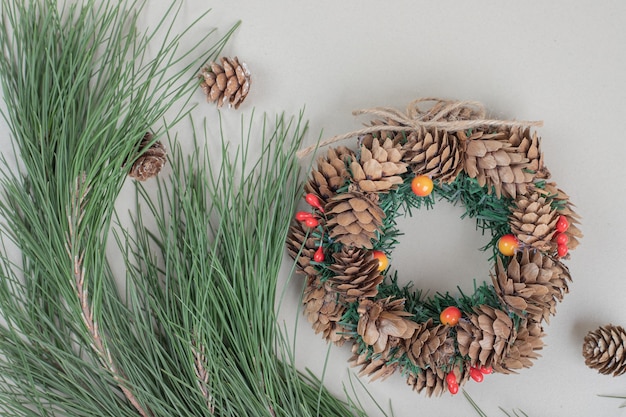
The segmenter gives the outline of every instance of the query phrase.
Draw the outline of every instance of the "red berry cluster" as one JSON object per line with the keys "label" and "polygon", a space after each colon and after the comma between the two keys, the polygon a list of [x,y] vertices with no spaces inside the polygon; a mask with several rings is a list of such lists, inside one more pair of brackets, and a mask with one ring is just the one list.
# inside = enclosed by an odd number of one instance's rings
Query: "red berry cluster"
{"label": "red berry cluster", "polygon": [[[319,225],[320,219],[318,214],[304,211],[298,211],[295,216],[296,220],[301,222],[307,227],[311,229],[316,227]],[[323,214],[324,212],[323,206],[318,198],[315,194],[309,193],[305,195],[305,200],[309,205]],[[320,240],[320,244],[313,257],[314,262],[323,262],[325,258],[324,251],[322,244],[323,240],[323,235]]]}
{"label": "red berry cluster", "polygon": [[557,219],[556,230],[553,239],[557,244],[557,253],[559,257],[564,257],[568,252],[569,236],[565,233],[568,229],[570,225],[568,220],[567,220],[566,216],[562,215]]}
{"label": "red berry cluster", "polygon": [[[475,381],[479,383],[484,380],[484,375],[493,373],[493,368],[489,367],[482,366],[478,368],[476,367],[470,367],[470,377]],[[453,395],[457,394],[459,390],[459,385],[455,375],[454,371],[450,371],[446,377],[446,381],[449,392]]]}

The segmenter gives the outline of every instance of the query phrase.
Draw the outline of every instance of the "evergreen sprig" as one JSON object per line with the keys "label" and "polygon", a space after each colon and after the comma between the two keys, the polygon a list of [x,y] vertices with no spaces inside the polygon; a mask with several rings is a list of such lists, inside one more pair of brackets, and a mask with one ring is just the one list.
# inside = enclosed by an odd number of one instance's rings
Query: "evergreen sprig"
{"label": "evergreen sprig", "polygon": [[[135,217],[134,240],[127,261],[131,271],[133,292],[147,296],[136,307],[136,311],[151,311],[152,315],[143,318],[136,332],[147,332],[145,339],[154,339],[150,323],[158,323],[163,347],[145,346],[177,359],[196,358],[192,361],[172,363],[164,378],[166,386],[176,388],[179,396],[188,398],[187,410],[180,415],[206,415],[209,409],[215,416],[329,416],[366,415],[353,402],[343,403],[332,396],[317,378],[296,370],[294,351],[276,322],[277,282],[290,220],[300,195],[299,166],[295,154],[300,146],[306,127],[301,116],[293,121],[281,116],[272,121],[265,117],[262,128],[254,131],[252,120],[246,125],[241,145],[231,150],[228,138],[223,137],[219,169],[207,151],[197,145],[189,157],[185,158],[179,146],[173,143],[172,174],[168,180],[159,180],[157,196],[152,196],[143,186],[138,189],[140,201]],[[258,150],[250,148],[259,138]],[[259,153],[258,160],[251,157],[252,152]],[[150,216],[141,215],[147,207]]]}
{"label": "evergreen sprig", "polygon": [[[137,22],[144,3],[138,1],[88,0],[79,4],[46,0],[1,0],[0,77],[6,107],[2,113],[12,133],[17,169],[7,155],[2,155],[0,213],[3,218],[0,285],[0,414],[7,416],[135,416],[178,415],[178,404],[188,400],[171,396],[172,390],[162,384],[161,374],[168,370],[155,367],[160,350],[144,349],[147,345],[157,347],[163,339],[140,340],[133,324],[148,313],[130,309],[126,303],[144,296],[130,291],[124,296],[120,295],[105,252],[111,228],[116,198],[139,151],[140,140],[148,130],[160,131],[161,118],[176,105],[180,109],[168,122],[174,125],[187,111],[191,92],[196,88],[195,75],[205,60],[217,57],[234,27],[220,39],[212,30],[200,39],[191,40],[186,32],[174,34],[172,29],[181,5],[173,2],[154,30],[142,31]],[[147,53],[158,37],[162,38],[154,54]],[[202,13],[193,26],[207,14]]]}

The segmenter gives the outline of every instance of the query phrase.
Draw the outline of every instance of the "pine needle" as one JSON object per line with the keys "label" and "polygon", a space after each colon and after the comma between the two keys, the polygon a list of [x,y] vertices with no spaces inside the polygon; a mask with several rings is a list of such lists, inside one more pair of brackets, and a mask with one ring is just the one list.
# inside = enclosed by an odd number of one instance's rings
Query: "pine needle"
{"label": "pine needle", "polygon": [[[115,202],[131,164],[139,155],[138,143],[148,130],[159,132],[160,120],[173,105],[181,105],[170,124],[185,116],[196,73],[204,61],[218,54],[234,28],[219,40],[211,32],[187,49],[179,47],[187,33],[175,34],[171,31],[180,7],[174,1],[154,31],[141,32],[136,21],[144,3],[138,1],[90,0],[77,4],[44,0],[1,0],[0,77],[6,109],[2,113],[11,131],[18,171],[4,154],[0,171],[0,213],[3,251],[0,255],[0,313],[4,320],[0,328],[0,413],[4,416],[70,415],[75,416],[133,416],[176,415],[177,404],[166,395],[168,391],[155,382],[158,371],[149,368],[158,361],[144,352],[130,349],[120,356],[118,346],[137,348],[142,346],[133,333],[125,333],[135,313],[122,304],[105,253]],[[154,58],[148,58],[148,47],[160,33],[165,35]],[[207,50],[197,51],[204,42],[210,44]],[[175,63],[179,70],[169,70]]]}

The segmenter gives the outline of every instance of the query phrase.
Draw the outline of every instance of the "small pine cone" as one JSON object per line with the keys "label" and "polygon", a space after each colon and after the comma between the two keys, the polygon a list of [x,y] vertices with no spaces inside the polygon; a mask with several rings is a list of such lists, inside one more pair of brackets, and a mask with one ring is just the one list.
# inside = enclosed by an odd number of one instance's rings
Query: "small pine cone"
{"label": "small pine cone", "polygon": [[521,317],[525,316],[534,321],[539,322],[543,319],[549,322],[549,316],[556,314],[556,303],[562,300],[563,294],[568,292],[568,283],[571,279],[567,269],[562,263],[551,258],[538,251],[532,251],[526,248],[510,259],[508,266],[504,267],[501,258],[497,259],[495,273],[492,277],[495,291],[503,304],[507,305],[509,309]]}
{"label": "small pine cone", "polygon": [[484,366],[488,367],[500,362],[502,357],[508,353],[509,345],[516,338],[516,333],[513,322],[506,312],[495,309],[487,305],[482,305],[475,308],[475,314],[471,315],[468,320],[463,320],[458,323],[457,328],[457,339],[459,352],[463,355],[468,355],[470,359],[470,365],[477,367]]}
{"label": "small pine cone", "polygon": [[391,139],[380,140],[372,137],[371,140],[364,140],[360,149],[360,157],[359,161],[353,160],[350,165],[353,182],[357,185],[359,189],[365,192],[385,192],[404,182],[400,174],[407,172],[407,164],[402,160],[404,152],[399,144],[394,144]]}
{"label": "small pine cone", "polygon": [[412,314],[404,310],[404,299],[400,299],[392,300],[388,298],[375,301],[367,299],[361,301],[357,309],[359,315],[359,319],[357,327],[357,332],[363,339],[366,344],[373,347],[374,353],[381,353],[387,348],[389,337],[395,337],[403,339],[410,338],[419,325],[415,322],[406,318],[412,316]]}
{"label": "small pine cone", "polygon": [[509,135],[507,131],[503,130],[499,132],[488,134],[477,129],[468,137],[464,131],[458,132],[458,137],[465,148],[465,159],[464,168],[469,177],[476,178],[480,186],[487,186],[488,193],[492,193],[492,186],[499,199],[504,192],[504,196],[515,198],[517,194],[517,184],[528,184],[528,178],[525,171],[528,165],[528,159],[523,155],[517,152],[517,148],[509,142]]}
{"label": "small pine cone", "polygon": [[319,157],[317,165],[317,170],[312,170],[310,179],[306,183],[304,188],[306,193],[313,193],[319,197],[324,206],[330,198],[337,194],[337,190],[346,183],[349,176],[346,166],[347,162],[355,159],[354,153],[349,149],[345,147],[339,147],[337,148],[330,148],[327,153],[326,157]]}
{"label": "small pine cone", "polygon": [[434,396],[440,396],[447,391],[447,386],[446,379],[447,373],[441,368],[428,368],[426,369],[422,369],[417,375],[410,373],[407,379],[407,384],[412,387],[413,390],[420,393],[425,390],[425,395],[429,397]]}
{"label": "small pine cone", "polygon": [[[535,178],[540,178],[545,179],[550,178],[550,173],[543,162],[543,153],[541,150],[541,140],[536,131],[531,134],[530,127],[525,128],[520,127],[510,129],[509,143],[517,149],[517,152],[528,158],[528,165],[525,170],[527,175],[525,184],[531,184]],[[516,189],[518,194],[527,194],[527,187],[522,183],[520,183],[521,188]],[[508,193],[512,195],[513,193]]]}
{"label": "small pine cone", "polygon": [[341,251],[333,254],[334,263],[328,267],[336,274],[330,280],[333,288],[339,295],[341,301],[348,303],[353,302],[360,298],[373,298],[378,292],[378,286],[382,281],[384,277],[378,272],[379,261],[373,257],[370,251],[348,246],[343,246]]}
{"label": "small pine cone", "polygon": [[552,200],[538,193],[533,193],[529,195],[522,195],[518,196],[513,206],[511,206],[511,215],[509,219],[512,233],[515,234],[518,240],[523,243],[545,252],[554,252],[556,249],[556,244],[552,240],[558,218],[558,211],[552,207]]}
{"label": "small pine cone", "polygon": [[345,306],[338,302],[336,293],[327,282],[323,284],[318,277],[308,276],[307,281],[303,296],[304,312],[307,319],[312,326],[316,334],[322,333],[324,339],[340,345],[350,337],[346,334],[346,329],[339,323],[345,310]]}
{"label": "small pine cone", "polygon": [[294,219],[290,226],[286,243],[288,253],[293,259],[297,261],[297,272],[300,272],[306,275],[315,275],[318,273],[311,263],[311,262],[317,249],[317,245],[311,234],[307,237],[307,232],[301,222]]}
{"label": "small pine cone", "polygon": [[370,377],[372,381],[379,380],[385,380],[399,369],[399,361],[393,360],[402,356],[403,352],[399,345],[400,339],[392,337],[390,337],[385,351],[380,354],[373,354],[367,349],[363,352],[359,354],[359,346],[356,344],[353,345],[352,350],[353,356],[348,360],[351,367],[362,366],[358,375]]}
{"label": "small pine cone", "polygon": [[596,370],[601,374],[617,376],[626,373],[626,330],[622,327],[609,324],[588,333],[584,338],[583,349],[583,355],[585,359],[585,364],[589,367]]}
{"label": "small pine cone", "polygon": [[506,355],[501,358],[501,360],[493,363],[493,368],[495,372],[507,374],[514,373],[520,369],[532,367],[533,360],[541,356],[537,351],[542,349],[544,344],[542,338],[545,335],[539,322],[523,320],[519,325],[515,339],[511,344]]}
{"label": "small pine cone", "polygon": [[536,191],[550,197],[554,202],[557,208],[557,217],[561,215],[565,216],[569,223],[569,227],[564,233],[568,236],[569,240],[567,245],[569,250],[574,250],[579,244],[579,240],[584,236],[576,225],[580,223],[580,217],[574,210],[574,205],[571,203],[567,194],[557,187],[555,183],[550,182],[545,184],[544,189],[536,189]]}
{"label": "small pine cone", "polygon": [[353,191],[336,195],[330,199],[325,210],[329,219],[327,225],[330,231],[329,236],[333,239],[345,245],[360,248],[372,249],[373,246],[372,241],[376,236],[376,232],[380,230],[385,215],[381,208],[377,205],[377,194],[365,194]]}
{"label": "small pine cone", "polygon": [[404,346],[410,361],[421,369],[442,367],[448,365],[451,358],[455,355],[454,340],[449,335],[449,327],[442,325],[433,326],[432,319],[420,325],[410,339],[405,339]]}
{"label": "small pine cone", "polygon": [[411,169],[416,175],[426,175],[430,177],[434,180],[439,180],[446,183],[452,182],[463,168],[462,157],[462,150],[457,137],[452,133],[444,131],[434,130],[420,133],[415,132],[409,135],[407,142],[403,147],[406,151],[405,160],[408,162]]}
{"label": "small pine cone", "polygon": [[149,145],[152,140],[152,134],[148,131],[142,139],[139,146],[139,152],[140,154],[134,162],[128,175],[133,178],[140,181],[144,181],[157,175],[165,164],[167,159],[165,146],[159,141],[157,141]]}
{"label": "small pine cone", "polygon": [[239,61],[237,57],[231,58],[221,57],[221,65],[214,62],[202,69],[199,78],[202,80],[200,86],[206,95],[208,102],[217,102],[217,106],[220,107],[227,101],[237,109],[247,96],[249,91],[251,80],[251,75],[245,63]]}

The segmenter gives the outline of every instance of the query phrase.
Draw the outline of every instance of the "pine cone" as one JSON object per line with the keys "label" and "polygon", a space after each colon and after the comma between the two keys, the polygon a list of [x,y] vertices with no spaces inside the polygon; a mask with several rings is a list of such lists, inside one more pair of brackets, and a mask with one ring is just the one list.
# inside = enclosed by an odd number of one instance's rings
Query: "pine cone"
{"label": "pine cone", "polygon": [[354,153],[346,147],[339,147],[337,148],[330,148],[327,153],[326,157],[319,157],[317,165],[317,170],[312,170],[311,177],[305,185],[305,192],[317,195],[324,206],[330,198],[337,194],[337,190],[344,185],[349,176],[346,164],[350,161],[355,159]]}
{"label": "pine cone", "polygon": [[626,330],[622,327],[609,324],[588,333],[585,337],[583,345],[583,355],[585,359],[585,364],[589,367],[596,370],[602,374],[617,376],[626,373]]}
{"label": "pine cone", "polygon": [[568,270],[562,263],[547,256],[538,251],[532,251],[527,248],[511,258],[508,267],[504,267],[501,259],[497,258],[495,273],[492,277],[495,290],[502,303],[508,306],[511,310],[521,317],[526,314],[529,319],[539,322],[544,319],[548,322],[551,314],[555,315],[557,301],[561,301],[564,293],[568,293],[568,283],[571,279]]}
{"label": "pine cone", "polygon": [[487,305],[482,305],[475,308],[475,314],[471,315],[468,320],[461,320],[457,326],[457,339],[459,352],[463,355],[468,355],[470,359],[470,365],[477,367],[484,366],[488,367],[500,362],[502,358],[508,353],[510,343],[515,340],[516,334],[515,328],[511,319],[505,312],[493,308]]}
{"label": "pine cone", "polygon": [[422,369],[443,367],[448,365],[450,360],[455,355],[454,340],[449,337],[449,327],[442,325],[433,326],[432,318],[425,323],[421,324],[410,339],[405,339],[404,344],[407,356],[412,363]]}
{"label": "pine cone", "polygon": [[322,283],[318,277],[310,276],[307,281],[303,296],[304,313],[316,334],[322,333],[324,339],[340,345],[350,337],[346,335],[346,329],[339,323],[345,310],[345,306],[338,302],[337,294],[330,286],[328,282]]}
{"label": "pine cone", "polygon": [[383,141],[375,138],[371,138],[371,142],[364,140],[360,149],[360,158],[358,162],[355,159],[350,165],[353,181],[363,192],[383,192],[389,190],[404,182],[400,174],[407,172],[407,164],[402,160],[404,152],[399,144],[395,145],[391,139],[387,139]]}
{"label": "pine cone", "polygon": [[431,368],[423,369],[416,375],[410,372],[406,383],[413,388],[412,389],[419,393],[425,390],[425,394],[429,397],[434,396],[439,396],[447,391],[447,386],[446,377],[449,372],[454,372],[457,381],[459,385],[463,385],[469,378],[469,366],[467,363],[462,372],[457,364],[452,370],[444,370],[444,368]]}
{"label": "pine cone", "polygon": [[516,370],[532,367],[532,360],[542,356],[535,351],[543,349],[543,342],[542,337],[545,335],[541,326],[538,322],[524,320],[519,324],[517,333],[514,341],[510,346],[506,355],[501,358],[501,360],[493,363],[493,367],[494,371],[505,374],[516,373]]}
{"label": "pine cone", "polygon": [[334,290],[339,294],[341,301],[348,303],[355,301],[359,298],[373,298],[378,292],[378,286],[382,281],[384,277],[378,272],[379,261],[373,257],[370,251],[348,246],[343,246],[341,251],[333,254],[334,263],[328,267],[336,274],[329,279]]}
{"label": "pine cone", "polygon": [[139,147],[140,156],[134,162],[128,175],[133,178],[140,181],[144,181],[157,175],[165,164],[167,159],[165,146],[159,141],[157,141],[149,145],[153,137],[151,133],[147,132],[141,140]]}
{"label": "pine cone", "polygon": [[306,275],[317,275],[317,271],[310,263],[314,256],[317,246],[316,242],[310,234],[307,239],[307,233],[302,224],[294,219],[290,226],[287,241],[287,250],[292,259],[297,260],[297,272],[300,272]]}
{"label": "pine cone", "polygon": [[415,322],[404,317],[412,317],[411,313],[404,311],[404,299],[400,299],[392,300],[388,298],[375,301],[367,299],[361,301],[357,309],[359,315],[359,319],[357,327],[357,332],[363,339],[366,344],[373,347],[374,353],[382,353],[387,347],[387,343],[390,336],[405,339],[411,337],[419,325]]}
{"label": "pine cone", "polygon": [[327,225],[330,231],[329,236],[333,239],[344,244],[344,245],[370,249],[373,247],[372,241],[376,236],[376,232],[380,230],[385,214],[377,204],[378,195],[374,194],[365,194],[354,191],[349,192],[336,195],[331,198],[326,208],[326,212],[329,219]]}
{"label": "pine cone", "polygon": [[488,193],[491,193],[493,187],[497,196],[500,198],[503,192],[507,196],[515,198],[518,184],[524,184],[528,185],[529,177],[525,171],[528,166],[529,161],[524,155],[517,153],[517,149],[509,141],[509,133],[505,130],[495,133],[486,133],[477,129],[468,137],[465,132],[459,131],[458,136],[465,148],[465,170],[469,177],[476,178],[481,186],[487,186]]}
{"label": "pine cone", "polygon": [[462,160],[462,150],[457,137],[452,133],[445,131],[440,131],[435,130],[426,132],[415,132],[410,134],[407,139],[407,143],[403,147],[406,151],[405,159],[409,164],[413,172],[417,175],[426,175],[430,177],[434,180],[438,179],[443,182],[448,183],[452,182],[456,177],[463,167]]}
{"label": "pine cone", "polygon": [[543,154],[540,148],[540,139],[535,131],[531,133],[530,128],[518,127],[520,128],[512,128],[509,133],[508,141],[513,147],[516,153],[524,156],[529,162],[521,172],[515,172],[516,176],[516,181],[512,183],[503,184],[506,194],[514,198],[520,194],[527,194],[533,186],[535,179],[546,179],[550,177],[550,173],[544,165]]}
{"label": "pine cone", "polygon": [[359,354],[359,346],[356,344],[353,345],[352,350],[353,356],[349,359],[350,367],[362,366],[358,375],[370,377],[372,381],[386,379],[399,369],[399,361],[393,360],[401,357],[403,352],[399,344],[400,339],[392,337],[390,337],[387,345],[387,349],[380,354],[372,354],[369,349]]}
{"label": "pine cone", "polygon": [[245,63],[240,63],[237,57],[231,58],[221,57],[221,65],[214,62],[202,69],[201,73],[199,77],[202,81],[200,85],[207,97],[208,102],[216,102],[219,108],[227,101],[237,109],[247,96],[249,91],[251,79],[251,75]]}
{"label": "pine cone", "polygon": [[565,216],[569,223],[569,227],[564,233],[568,236],[569,240],[567,245],[569,250],[573,250],[579,245],[579,241],[583,236],[583,235],[576,225],[580,223],[580,217],[574,210],[574,205],[571,203],[567,194],[557,187],[555,183],[550,182],[545,184],[544,189],[537,188],[536,191],[545,195],[552,199],[557,208],[557,217],[561,215]]}
{"label": "pine cone", "polygon": [[515,205],[511,207],[511,215],[509,221],[512,231],[520,242],[545,252],[550,252],[556,250],[556,244],[552,240],[559,214],[556,209],[552,207],[551,199],[545,197],[538,193],[534,193],[529,195],[521,195],[516,198]]}

